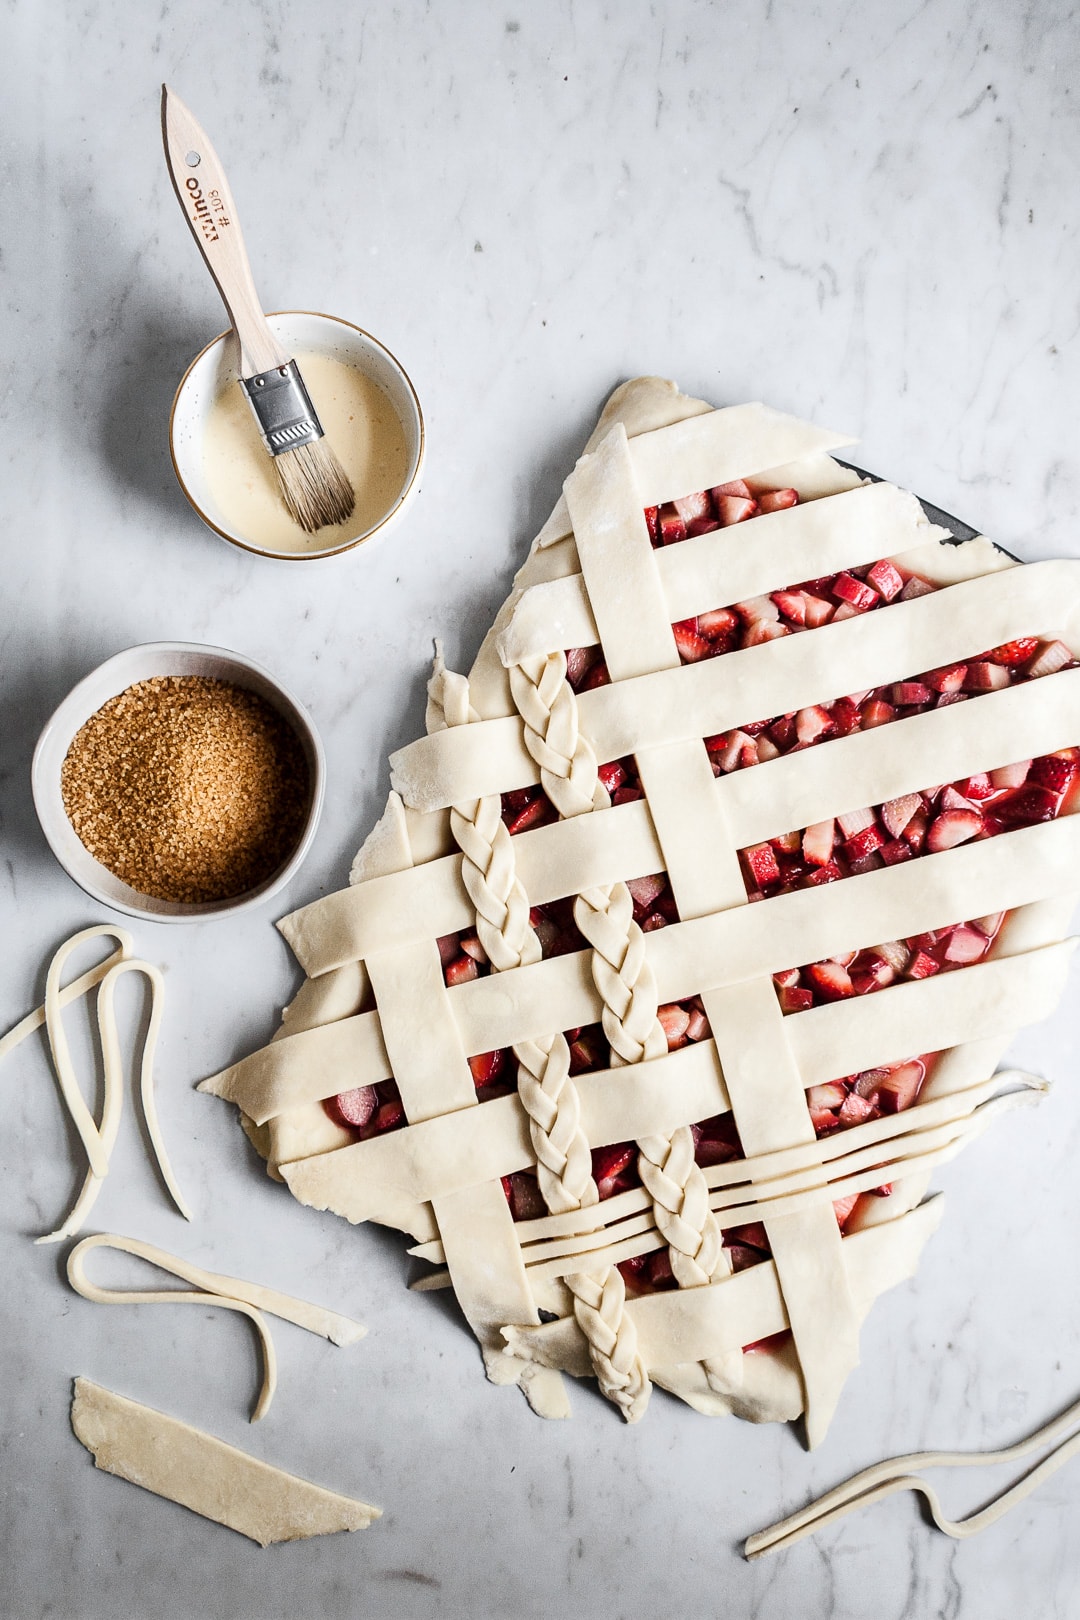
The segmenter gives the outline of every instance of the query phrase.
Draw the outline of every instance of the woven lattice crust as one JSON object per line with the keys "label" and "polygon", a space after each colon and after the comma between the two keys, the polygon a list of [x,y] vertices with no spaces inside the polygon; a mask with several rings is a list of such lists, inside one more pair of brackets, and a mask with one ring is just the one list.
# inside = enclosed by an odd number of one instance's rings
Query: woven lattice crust
{"label": "woven lattice crust", "polygon": [[[1071,562],[1016,568],[984,540],[948,547],[912,497],[886,484],[865,485],[828,455],[848,441],[754,405],[716,412],[651,378],[616,391],[467,680],[435,664],[425,738],[396,754],[388,810],[355,861],[350,888],[288,917],[281,927],[309,976],[273,1043],[204,1085],[239,1104],[253,1140],[302,1203],[407,1230],[453,1285],[495,1382],[516,1382],[546,1416],[567,1412],[560,1374],[590,1375],[632,1421],[657,1382],[708,1414],[735,1411],[758,1420],[804,1416],[811,1445],[822,1436],[858,1351],[858,1327],[877,1294],[912,1274],[942,1202],[924,1197],[930,1173],[1002,1112],[1043,1089],[1029,1077],[993,1072],[1015,1030],[1051,1012],[1064,986],[1071,941],[1062,941],[1080,868],[1080,818],[1070,815],[749,905],[738,852],[803,827],[1080,741],[1080,670],[1067,670],[769,759],[765,768],[715,775],[702,738],[965,659],[1018,636],[1055,636],[1080,651],[1080,581]],[[702,662],[681,663],[671,627],[700,613],[882,560],[945,589]],[[985,961],[783,1017],[771,975],[1001,911],[1008,914]],[[806,1091],[915,1053],[941,1053],[914,1106],[818,1138],[807,1109]],[[752,539],[725,527],[656,550],[643,509],[744,478],[759,491],[795,489],[800,503],[755,519]],[[320,1107],[338,1092],[395,1080],[408,1124],[358,1142]],[[626,883],[665,872],[679,920],[643,934]],[[581,949],[544,958],[532,908],[570,898]],[[490,972],[447,987],[436,940],[473,929]],[[513,1053],[516,1090],[478,1105],[468,1058],[500,1048]],[[608,1198],[597,1189],[592,1150],[633,1139],[637,1182]],[[540,784],[559,818],[510,837],[499,797]],[[710,1036],[670,1052],[657,1008],[695,997]],[[696,1123],[731,1114],[743,1155],[730,1162],[697,1163]],[[599,647],[611,682],[576,694],[568,680],[565,649]],[[564,1031],[602,1026],[609,1066],[575,1074]],[[761,1222],[770,1258],[734,1274],[724,1233]],[[664,1251],[673,1286],[660,1293],[627,1292],[625,1263]],[[501,1179],[533,1171],[547,1214],[513,1220]],[[642,796],[612,805],[597,764],[633,755]],[[889,1182],[892,1196],[861,1201],[842,1233],[835,1211]]]}

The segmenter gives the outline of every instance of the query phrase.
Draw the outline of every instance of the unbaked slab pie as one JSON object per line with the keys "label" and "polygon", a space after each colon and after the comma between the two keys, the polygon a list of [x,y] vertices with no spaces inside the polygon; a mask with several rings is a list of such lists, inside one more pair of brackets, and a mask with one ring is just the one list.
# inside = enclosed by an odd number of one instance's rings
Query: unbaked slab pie
{"label": "unbaked slab pie", "polygon": [[518,1383],[544,1416],[568,1412],[563,1374],[591,1375],[628,1420],[640,1418],[656,1383],[705,1413],[804,1421],[811,1446],[822,1438],[858,1352],[859,1325],[878,1294],[911,1275],[943,1204],[926,1192],[931,1173],[1002,1112],[1042,1092],[1032,1077],[994,1071],[1015,1030],[1050,1013],[1063,988],[1071,942],[1064,939],[1080,867],[1080,564],[1050,561],[1021,567],[981,537],[956,545],[909,493],[862,477],[830,456],[850,441],[756,404],[715,410],[657,379],[638,379],[615,392],[467,679],[435,661],[425,737],[394,755],[389,806],[355,860],[349,889],[309,905],[280,924],[308,977],[270,1045],[203,1084],[239,1105],[252,1140],[303,1204],[401,1228],[455,1292],[495,1382]]}

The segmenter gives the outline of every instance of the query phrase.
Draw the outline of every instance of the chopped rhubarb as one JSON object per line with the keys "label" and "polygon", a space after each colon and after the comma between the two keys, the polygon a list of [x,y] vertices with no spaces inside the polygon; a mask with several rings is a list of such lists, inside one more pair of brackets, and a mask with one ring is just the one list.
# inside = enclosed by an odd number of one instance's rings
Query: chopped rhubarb
{"label": "chopped rhubarb", "polygon": [[780,876],[780,871],[775,854],[769,844],[765,843],[749,847],[742,853],[758,887],[764,887],[778,880]]}
{"label": "chopped rhubarb", "polygon": [[1073,662],[1072,652],[1061,640],[1057,640],[1041,644],[1036,655],[1026,667],[1025,672],[1028,678],[1036,678],[1057,672]]}
{"label": "chopped rhubarb", "polygon": [[892,838],[899,839],[915,813],[921,808],[921,796],[916,793],[910,793],[885,802],[881,809],[882,821]]}
{"label": "chopped rhubarb", "polygon": [[883,1113],[896,1113],[911,1107],[917,1099],[925,1078],[926,1071],[925,1066],[920,1060],[916,1059],[908,1062],[892,1066],[888,1076],[878,1088],[878,1103]]}
{"label": "chopped rhubarb", "polygon": [[378,1106],[378,1097],[374,1086],[369,1085],[351,1089],[326,1100],[325,1109],[336,1122],[353,1129],[360,1129],[368,1125]]}
{"label": "chopped rhubarb", "polygon": [[492,1083],[503,1069],[504,1052],[500,1049],[470,1057],[468,1061],[475,1086],[479,1089]]}
{"label": "chopped rhubarb", "polygon": [[895,567],[885,558],[875,563],[867,572],[867,581],[888,603],[902,591],[904,582],[902,577]]}
{"label": "chopped rhubarb", "polygon": [[879,594],[870,586],[847,573],[841,573],[835,579],[832,586],[833,594],[859,612],[867,611],[881,601]]}

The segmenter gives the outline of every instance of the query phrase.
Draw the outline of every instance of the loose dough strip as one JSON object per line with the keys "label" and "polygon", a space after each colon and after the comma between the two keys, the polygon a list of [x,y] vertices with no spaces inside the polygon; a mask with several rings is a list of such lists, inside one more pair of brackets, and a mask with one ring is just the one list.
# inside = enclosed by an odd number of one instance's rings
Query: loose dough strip
{"label": "loose dough strip", "polygon": [[[60,1228],[35,1240],[39,1244],[58,1242],[79,1232],[100,1191],[116,1139],[122,1108],[122,1059],[114,1005],[115,985],[123,974],[134,971],[145,975],[151,986],[151,1012],[141,1057],[140,1096],[147,1130],[162,1179],[179,1212],[189,1221],[193,1218],[176,1182],[161,1133],[153,1090],[153,1062],[163,1009],[164,983],[159,969],[131,956],[132,940],[127,931],[110,925],[95,925],[74,935],[58,948],[48,967],[44,1006],[27,1015],[0,1042],[0,1060],[44,1023],[61,1094],[88,1156],[89,1170],[74,1204]],[[104,1093],[100,1126],[94,1119],[79,1086],[62,1020],[62,1008],[91,990],[99,984],[97,1016],[102,1050]],[[64,988],[60,982],[64,965],[73,951],[88,940],[104,936],[118,941],[116,952]]]}
{"label": "loose dough strip", "polygon": [[77,1439],[93,1454],[96,1466],[246,1536],[262,1546],[345,1530],[365,1529],[382,1513],[378,1508],[320,1487],[250,1456],[215,1437],[81,1378],[75,1378],[70,1422]]}
{"label": "loose dough strip", "polygon": [[[189,1303],[205,1305],[208,1301],[249,1316],[259,1335],[263,1354],[263,1381],[251,1421],[260,1420],[269,1408],[276,1386],[276,1356],[271,1335],[260,1311],[266,1311],[341,1345],[353,1344],[367,1333],[366,1327],[346,1317],[257,1284],[209,1272],[142,1241],[115,1234],[97,1234],[83,1239],[68,1256],[67,1273],[71,1287],[91,1302],[110,1304],[156,1303]],[[100,1246],[131,1254],[195,1285],[197,1292],[178,1290],[116,1290],[102,1288],[90,1282],[85,1273],[85,1255]]]}
{"label": "loose dough strip", "polygon": [[1080,1431],[1069,1435],[1038,1466],[975,1513],[953,1522],[944,1516],[936,1491],[913,1471],[921,1468],[986,1466],[1022,1460],[1043,1445],[1050,1444],[1080,1423],[1079,1401],[1042,1428],[1014,1446],[990,1453],[926,1452],[907,1454],[872,1466],[860,1472],[793,1515],[746,1539],[743,1555],[750,1561],[784,1549],[858,1508],[868,1506],[898,1491],[910,1490],[922,1495],[938,1528],[954,1539],[968,1538],[1002,1517],[1080,1451]]}

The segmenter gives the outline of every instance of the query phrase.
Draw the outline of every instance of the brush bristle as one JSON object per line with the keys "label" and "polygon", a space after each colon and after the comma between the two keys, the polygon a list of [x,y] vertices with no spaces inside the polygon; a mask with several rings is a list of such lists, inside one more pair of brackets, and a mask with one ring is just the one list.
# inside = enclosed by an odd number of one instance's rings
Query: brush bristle
{"label": "brush bristle", "polygon": [[324,436],[310,444],[287,451],[274,458],[283,500],[293,520],[307,533],[314,533],[320,528],[342,524],[352,513],[355,505],[355,494],[348,476]]}

